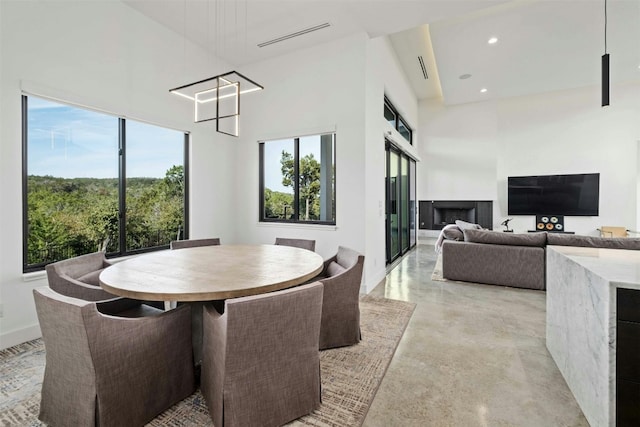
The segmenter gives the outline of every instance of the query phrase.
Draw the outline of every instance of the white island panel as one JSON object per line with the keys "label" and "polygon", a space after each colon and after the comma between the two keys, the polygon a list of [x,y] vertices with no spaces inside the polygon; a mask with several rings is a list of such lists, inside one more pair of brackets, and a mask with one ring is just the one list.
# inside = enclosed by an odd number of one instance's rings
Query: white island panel
{"label": "white island panel", "polygon": [[640,289],[640,251],[611,249],[547,246],[547,315],[546,336],[548,349],[591,426],[615,426],[616,327],[616,288]]}
{"label": "white island panel", "polygon": [[592,427],[609,425],[610,401],[610,356],[609,335],[610,298],[608,281],[588,270],[562,254],[548,247],[547,256],[547,303],[546,342],[549,351],[587,419]]}

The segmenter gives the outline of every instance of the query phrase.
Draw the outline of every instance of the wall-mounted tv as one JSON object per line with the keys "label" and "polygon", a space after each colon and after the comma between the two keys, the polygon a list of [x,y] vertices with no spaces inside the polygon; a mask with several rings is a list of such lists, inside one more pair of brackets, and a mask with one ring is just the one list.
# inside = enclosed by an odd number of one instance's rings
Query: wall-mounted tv
{"label": "wall-mounted tv", "polygon": [[508,215],[536,215],[540,214],[551,215],[580,216],[599,216],[599,172],[590,174],[551,175],[535,176],[524,176],[508,177]]}

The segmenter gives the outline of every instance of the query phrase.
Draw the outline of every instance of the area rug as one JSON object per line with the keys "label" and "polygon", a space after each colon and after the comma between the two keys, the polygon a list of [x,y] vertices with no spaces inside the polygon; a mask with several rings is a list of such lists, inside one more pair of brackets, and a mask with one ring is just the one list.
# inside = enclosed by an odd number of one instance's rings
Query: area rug
{"label": "area rug", "polygon": [[[412,314],[416,304],[366,295],[360,301],[362,341],[357,346],[321,351],[322,406],[313,413],[292,422],[288,426],[361,426],[363,421]],[[0,351],[0,426],[43,426],[37,419],[39,408],[41,382],[44,373],[45,351],[42,340],[38,339]],[[212,426],[211,420],[203,397],[199,390],[151,421],[147,426]]]}

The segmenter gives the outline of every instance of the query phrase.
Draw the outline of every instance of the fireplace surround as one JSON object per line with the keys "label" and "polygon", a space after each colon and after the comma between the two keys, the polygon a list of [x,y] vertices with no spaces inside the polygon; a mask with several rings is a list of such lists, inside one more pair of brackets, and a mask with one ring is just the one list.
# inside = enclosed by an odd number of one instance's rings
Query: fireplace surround
{"label": "fireplace surround", "polygon": [[493,223],[493,201],[458,201],[419,201],[419,216],[420,220],[419,225],[420,229],[440,230],[447,224],[455,223],[456,219],[478,224],[487,229],[492,229]]}

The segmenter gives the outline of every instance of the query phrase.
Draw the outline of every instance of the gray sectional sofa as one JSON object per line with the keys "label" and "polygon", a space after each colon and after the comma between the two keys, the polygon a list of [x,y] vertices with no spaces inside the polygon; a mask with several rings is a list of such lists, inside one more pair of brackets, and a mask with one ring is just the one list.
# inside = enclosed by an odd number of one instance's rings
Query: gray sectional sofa
{"label": "gray sectional sofa", "polygon": [[466,229],[464,233],[464,241],[450,240],[445,239],[442,243],[442,272],[445,279],[541,290],[545,289],[546,254],[545,249],[547,245],[589,247],[640,250],[640,238],[608,238],[544,232],[521,234],[506,233],[497,231]]}

